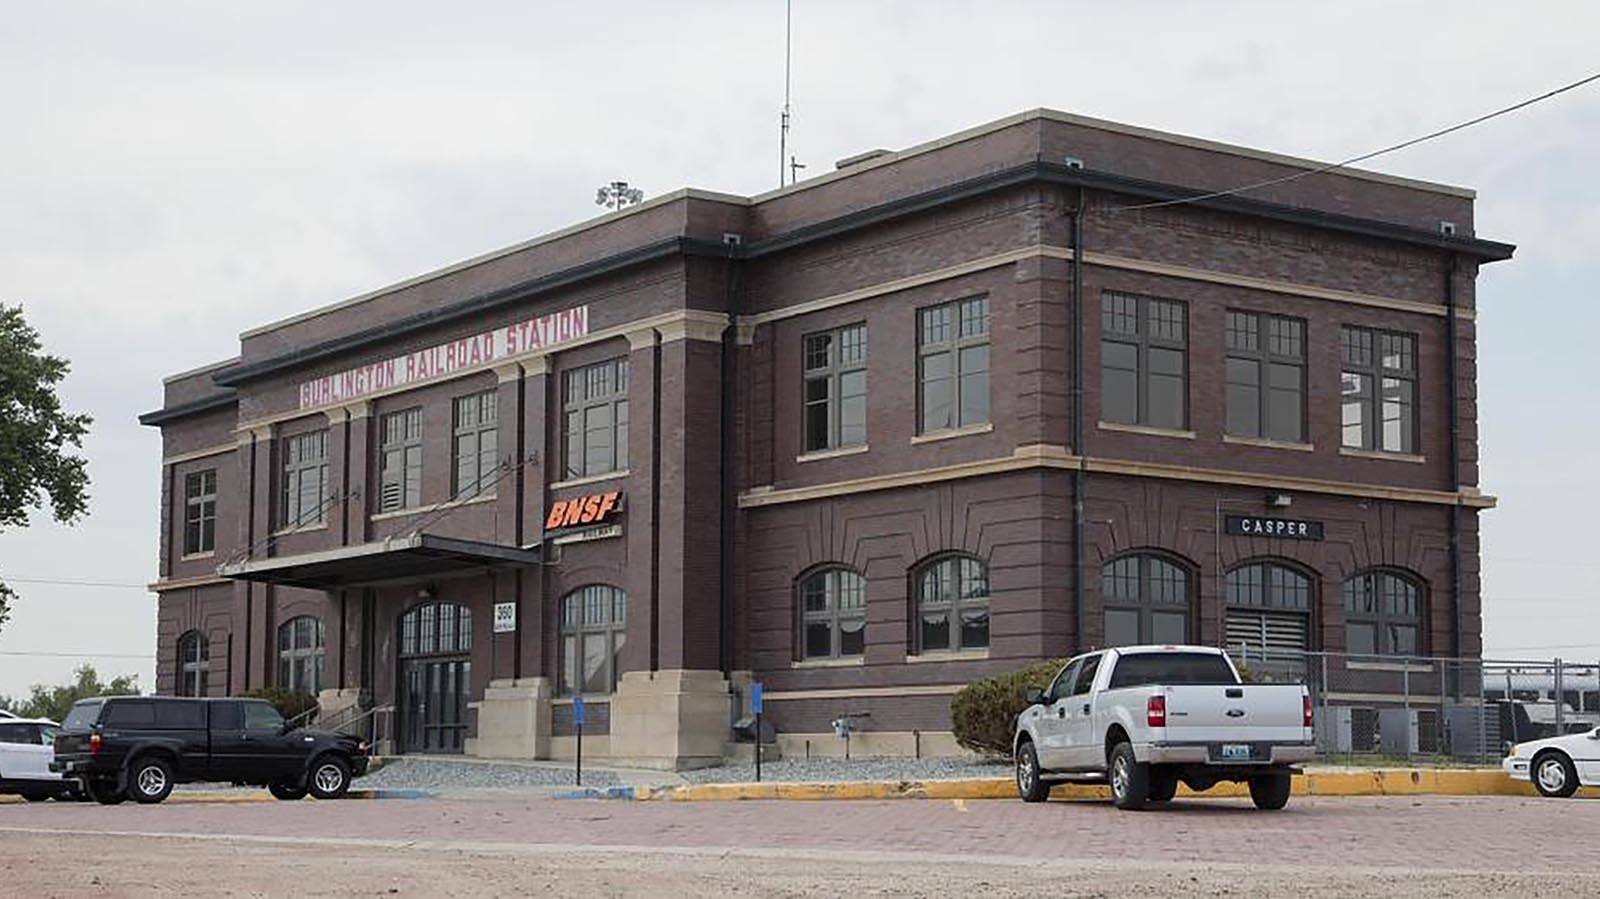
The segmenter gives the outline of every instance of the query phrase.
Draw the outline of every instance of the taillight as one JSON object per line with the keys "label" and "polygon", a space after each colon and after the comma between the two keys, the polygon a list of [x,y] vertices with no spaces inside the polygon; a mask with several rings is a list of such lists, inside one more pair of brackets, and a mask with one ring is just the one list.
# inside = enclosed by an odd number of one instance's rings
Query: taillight
{"label": "taillight", "polygon": [[1303,726],[1307,728],[1313,727],[1313,723],[1312,702],[1310,697],[1307,695],[1303,697]]}
{"label": "taillight", "polygon": [[1152,727],[1165,727],[1166,717],[1165,696],[1160,694],[1150,696],[1147,701],[1147,726]]}
{"label": "taillight", "polygon": [[102,745],[102,736],[98,733],[90,733],[88,740],[88,746],[91,753],[98,752]]}

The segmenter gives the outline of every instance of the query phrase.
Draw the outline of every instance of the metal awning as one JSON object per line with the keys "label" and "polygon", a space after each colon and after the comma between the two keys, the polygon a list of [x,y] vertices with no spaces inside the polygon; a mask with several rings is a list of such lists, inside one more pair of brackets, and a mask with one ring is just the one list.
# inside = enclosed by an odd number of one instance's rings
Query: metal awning
{"label": "metal awning", "polygon": [[356,586],[424,579],[495,567],[538,564],[541,554],[537,547],[531,549],[434,535],[415,533],[369,543],[300,554],[227,563],[217,569],[221,577],[279,585],[324,590],[335,590]]}

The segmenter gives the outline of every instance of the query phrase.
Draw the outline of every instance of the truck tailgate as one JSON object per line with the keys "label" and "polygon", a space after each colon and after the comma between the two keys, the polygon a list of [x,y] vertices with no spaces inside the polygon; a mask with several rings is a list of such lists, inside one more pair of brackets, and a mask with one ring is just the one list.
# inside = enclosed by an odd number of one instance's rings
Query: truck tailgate
{"label": "truck tailgate", "polygon": [[1269,685],[1211,686],[1190,685],[1159,688],[1166,696],[1166,740],[1172,742],[1218,742],[1239,743],[1252,742],[1299,743],[1309,739],[1304,723],[1304,687],[1297,685]]}

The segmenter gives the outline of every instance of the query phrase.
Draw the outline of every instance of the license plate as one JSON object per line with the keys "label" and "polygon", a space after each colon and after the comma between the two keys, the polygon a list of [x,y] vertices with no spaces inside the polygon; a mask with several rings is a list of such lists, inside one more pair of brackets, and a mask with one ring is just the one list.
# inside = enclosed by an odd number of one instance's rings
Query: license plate
{"label": "license plate", "polygon": [[1227,760],[1249,760],[1251,757],[1251,748],[1249,744],[1223,744],[1220,748],[1220,758]]}

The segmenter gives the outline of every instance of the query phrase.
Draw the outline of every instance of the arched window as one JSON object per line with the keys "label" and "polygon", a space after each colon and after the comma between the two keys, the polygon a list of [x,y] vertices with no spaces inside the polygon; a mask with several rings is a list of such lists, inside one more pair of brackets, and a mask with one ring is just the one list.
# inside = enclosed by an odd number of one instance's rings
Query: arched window
{"label": "arched window", "polygon": [[1102,570],[1102,596],[1105,622],[1104,645],[1110,647],[1143,644],[1180,644],[1189,642],[1190,602],[1189,574],[1174,562],[1153,554],[1135,554],[1121,557],[1106,563]]}
{"label": "arched window", "polygon": [[324,626],[320,619],[312,616],[299,616],[283,623],[278,629],[278,687],[315,694],[322,689],[324,665]]}
{"label": "arched window", "polygon": [[1242,651],[1248,665],[1253,658],[1258,663],[1298,666],[1303,663],[1303,653],[1310,649],[1310,617],[1312,598],[1311,578],[1290,567],[1269,561],[1240,566],[1227,573],[1225,585],[1226,618],[1225,641],[1228,649]]}
{"label": "arched window", "polygon": [[209,647],[207,638],[198,631],[191,630],[181,636],[177,644],[178,660],[178,677],[176,694],[180,696],[201,697],[208,695]]}
{"label": "arched window", "polygon": [[802,655],[805,659],[851,657],[861,656],[864,651],[865,607],[865,578],[849,568],[836,567],[818,571],[808,576],[799,586],[802,633]]}
{"label": "arched window", "polygon": [[1343,599],[1346,618],[1347,651],[1353,654],[1418,655],[1423,652],[1421,621],[1421,587],[1417,581],[1405,575],[1386,571],[1360,573],[1343,583]]}
{"label": "arched window", "polygon": [[989,591],[986,565],[980,560],[965,556],[945,556],[923,566],[915,578],[915,590],[919,622],[917,647],[921,651],[980,649],[989,646]]}
{"label": "arched window", "polygon": [[571,592],[562,600],[561,639],[561,675],[559,689],[563,695],[612,693],[616,686],[621,653],[626,639],[627,597],[624,591],[610,586],[590,585]]}
{"label": "arched window", "polygon": [[400,655],[404,657],[444,654],[462,654],[470,652],[472,636],[472,617],[470,608],[450,602],[433,602],[415,607],[402,616]]}

